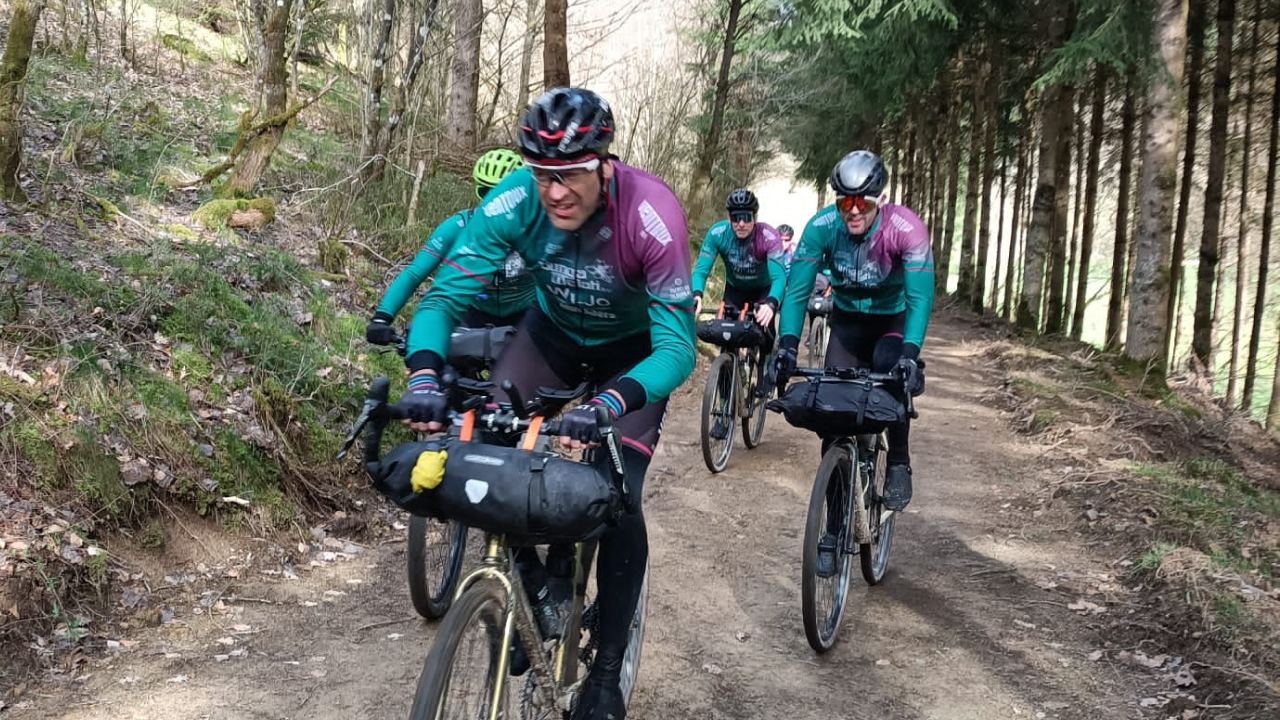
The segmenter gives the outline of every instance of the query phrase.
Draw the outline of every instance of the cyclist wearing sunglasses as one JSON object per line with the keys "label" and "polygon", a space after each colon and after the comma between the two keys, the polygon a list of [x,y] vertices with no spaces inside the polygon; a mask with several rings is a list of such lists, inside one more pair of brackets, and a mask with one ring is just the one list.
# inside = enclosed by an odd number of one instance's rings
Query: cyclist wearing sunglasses
{"label": "cyclist wearing sunglasses", "polygon": [[[366,329],[366,340],[372,344],[387,345],[394,343],[397,335],[391,323],[418,288],[442,263],[464,233],[475,209],[468,209],[455,214],[439,224],[410,265],[404,269],[388,287]],[[492,276],[490,284],[475,297],[461,324],[470,327],[517,325],[525,312],[533,303],[535,295],[533,280],[518,254],[512,253],[502,268]],[[476,197],[481,200],[503,179],[522,165],[522,158],[511,149],[500,148],[483,153],[474,165],[473,176]]]}
{"label": "cyclist wearing sunglasses", "polygon": [[[437,379],[453,328],[466,310],[466,298],[476,293],[514,250],[525,260],[535,279],[538,300],[491,374],[495,385],[509,379],[526,399],[540,386],[570,388],[587,378],[599,388],[596,397],[562,415],[562,444],[576,449],[600,442],[594,408],[602,405],[617,421],[631,494],[639,500],[645,472],[657,443],[669,394],[691,374],[695,358],[689,250],[685,215],[673,191],[659,178],[622,163],[608,152],[615,128],[609,104],[592,91],[576,88],[556,88],[535,99],[522,116],[516,142],[527,166],[504,179],[477,209],[462,247],[455,251],[419,305],[408,343],[409,389],[402,399],[415,429],[438,430],[449,406]],[[631,621],[640,592],[648,555],[647,532],[641,511],[622,518],[600,538],[597,579],[601,623],[594,663],[572,715],[575,720],[622,720],[625,716],[619,681]],[[527,554],[516,556],[529,569],[537,562]]]}
{"label": "cyclist wearing sunglasses", "polygon": [[[797,250],[781,314],[780,344],[775,373],[781,383],[794,371],[806,306],[821,268],[830,269],[834,307],[828,320],[832,335],[825,358],[827,367],[869,367],[880,373],[897,367],[903,374],[907,390],[918,395],[923,389],[923,375],[917,365],[934,299],[934,263],[927,229],[916,213],[904,206],[882,203],[889,173],[878,155],[862,150],[849,153],[835,165],[829,181],[837,196],[834,204],[818,212],[807,224]],[[889,448],[884,503],[892,510],[903,510],[912,497],[908,422],[889,428]]]}
{"label": "cyclist wearing sunglasses", "polygon": [[693,289],[696,313],[701,311],[703,290],[718,257],[724,260],[726,286],[724,296],[725,303],[740,309],[747,303],[757,307],[754,316],[758,324],[771,332],[775,315],[785,287],[786,275],[782,262],[782,245],[780,236],[772,226],[756,221],[760,201],[747,188],[731,191],[726,201],[727,220],[720,221],[711,227],[704,239],[693,275]]}

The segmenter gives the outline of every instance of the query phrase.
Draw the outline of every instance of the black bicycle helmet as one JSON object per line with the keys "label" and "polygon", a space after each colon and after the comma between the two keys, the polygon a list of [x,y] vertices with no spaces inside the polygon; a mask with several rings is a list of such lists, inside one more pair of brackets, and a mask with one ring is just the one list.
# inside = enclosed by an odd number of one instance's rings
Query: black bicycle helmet
{"label": "black bicycle helmet", "polygon": [[572,87],[551,89],[533,101],[523,114],[517,136],[517,146],[526,159],[536,161],[571,162],[591,156],[605,156],[613,138],[614,120],[609,104],[593,91]]}
{"label": "black bicycle helmet", "polygon": [[729,195],[726,201],[726,210],[730,212],[743,211],[754,213],[758,212],[759,208],[759,202],[756,196],[750,191],[744,188],[732,191]]}
{"label": "black bicycle helmet", "polygon": [[857,150],[847,154],[835,165],[830,178],[830,186],[838,195],[849,196],[879,197],[888,183],[889,173],[878,155],[869,151]]}
{"label": "black bicycle helmet", "polygon": [[778,225],[777,230],[780,235],[794,235],[794,229],[789,224],[783,224],[779,226]]}

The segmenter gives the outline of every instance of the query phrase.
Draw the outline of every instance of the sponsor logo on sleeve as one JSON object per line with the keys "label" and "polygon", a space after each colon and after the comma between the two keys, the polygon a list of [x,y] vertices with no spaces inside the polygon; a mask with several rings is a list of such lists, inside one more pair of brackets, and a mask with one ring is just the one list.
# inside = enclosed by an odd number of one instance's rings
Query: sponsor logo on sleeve
{"label": "sponsor logo on sleeve", "polygon": [[820,215],[811,222],[814,227],[826,227],[831,225],[839,219],[838,215],[833,208]]}
{"label": "sponsor logo on sleeve", "polygon": [[641,202],[638,208],[638,212],[645,232],[664,246],[670,243],[674,238],[658,213],[647,200]]}
{"label": "sponsor logo on sleeve", "polygon": [[519,186],[506,191],[483,204],[482,211],[486,217],[492,217],[502,214],[509,214],[523,202],[528,196],[528,192],[525,187]]}

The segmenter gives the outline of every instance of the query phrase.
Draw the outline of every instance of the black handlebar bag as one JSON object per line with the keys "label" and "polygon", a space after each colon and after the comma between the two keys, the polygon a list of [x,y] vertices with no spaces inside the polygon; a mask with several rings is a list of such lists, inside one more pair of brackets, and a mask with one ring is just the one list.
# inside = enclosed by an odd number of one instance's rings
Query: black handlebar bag
{"label": "black handlebar bag", "polygon": [[553,453],[466,442],[448,437],[441,441],[406,443],[387,454],[370,472],[376,488],[399,506],[412,514],[456,521],[485,532],[506,534],[521,543],[571,542],[587,538],[618,517],[621,507],[619,492],[609,476],[595,465],[565,459]]}
{"label": "black handlebar bag", "polygon": [[517,331],[515,327],[509,326],[478,328],[457,328],[451,335],[447,362],[462,374],[471,374],[490,368],[513,338]]}
{"label": "black handlebar bag", "polygon": [[727,348],[751,348],[765,344],[766,336],[762,327],[753,320],[713,319],[699,322],[696,327],[696,333],[699,340]]}
{"label": "black handlebar bag", "polygon": [[769,408],[783,413],[788,423],[799,428],[809,430],[825,437],[849,437],[857,435],[878,433],[893,424],[905,422],[907,415],[904,404],[894,392],[887,388],[867,381],[813,379],[806,382],[794,383],[783,396],[769,402]]}

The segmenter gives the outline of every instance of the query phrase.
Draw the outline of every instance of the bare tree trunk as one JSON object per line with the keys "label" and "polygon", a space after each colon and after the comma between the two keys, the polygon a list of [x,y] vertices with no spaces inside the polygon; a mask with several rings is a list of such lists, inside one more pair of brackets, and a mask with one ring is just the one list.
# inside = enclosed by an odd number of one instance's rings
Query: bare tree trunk
{"label": "bare tree trunk", "polygon": [[904,129],[903,133],[906,137],[904,159],[905,171],[902,176],[902,204],[915,210],[915,203],[918,186],[920,182],[918,174],[916,158],[916,136],[924,124],[918,121],[917,112],[911,112],[909,116],[909,123]]}
{"label": "bare tree trunk", "polygon": [[[571,80],[567,47],[567,0],[545,0],[544,41],[543,63],[544,67],[544,89],[549,90],[553,88],[570,86]],[[734,0],[739,6],[741,0]]]}
{"label": "bare tree trunk", "polygon": [[291,92],[296,98],[299,94],[299,84],[298,61],[306,24],[306,1],[295,2],[294,11],[294,40],[290,58],[291,78]]}
{"label": "bare tree trunk", "polygon": [[430,0],[417,22],[410,44],[409,57],[400,80],[392,89],[392,106],[386,122],[381,125],[375,138],[372,156],[374,160],[366,165],[364,175],[365,179],[380,177],[385,167],[385,163],[405,116],[409,97],[416,83],[419,72],[425,61],[427,42],[438,8],[439,0]]}
{"label": "bare tree trunk", "polygon": [[1035,334],[1041,331],[1041,305],[1044,299],[1044,287],[1047,253],[1051,252],[1051,241],[1057,189],[1057,163],[1061,156],[1058,150],[1061,135],[1069,129],[1065,126],[1070,117],[1063,117],[1061,111],[1061,98],[1066,89],[1059,86],[1050,86],[1041,97],[1041,130],[1036,187],[1032,207],[1032,218],[1028,230],[1024,255],[1024,279],[1016,316],[1016,325]]}
{"label": "bare tree trunk", "polygon": [[22,145],[23,133],[21,115],[25,94],[25,83],[39,17],[45,6],[44,0],[15,0],[0,72],[0,189],[5,200],[12,202],[26,202],[27,197],[18,180],[18,176],[22,163]]}
{"label": "bare tree trunk", "polygon": [[522,108],[528,105],[530,92],[530,80],[532,64],[533,50],[538,38],[537,30],[539,5],[537,0],[525,0],[526,6],[526,15],[525,20],[526,28],[521,50],[521,59],[519,79],[517,94],[517,105]]}
{"label": "bare tree trunk", "polygon": [[244,153],[228,179],[216,193],[223,197],[235,197],[253,194],[267,168],[284,132],[288,100],[286,40],[292,0],[278,0],[268,8],[263,6],[263,0],[254,0],[253,9],[259,42],[259,83],[261,87],[263,116],[269,121],[280,118],[280,122],[270,122],[257,134],[247,141]]}
{"label": "bare tree trunk", "polygon": [[700,218],[705,206],[712,183],[712,173],[715,157],[719,151],[725,109],[729,93],[729,77],[738,31],[738,22],[743,2],[739,0],[730,0],[717,78],[713,100],[711,122],[699,151],[699,159],[692,178],[689,218]]}
{"label": "bare tree trunk", "polygon": [[[1246,84],[1243,140],[1240,152],[1239,218],[1237,240],[1237,252],[1236,293],[1232,323],[1232,336],[1227,394],[1227,402],[1235,402],[1242,377],[1242,364],[1245,341],[1243,334],[1243,321],[1247,311],[1246,300],[1249,277],[1249,259],[1250,255],[1248,202],[1249,197],[1254,101],[1259,39],[1260,13],[1256,6],[1251,24]],[[1242,397],[1238,406],[1245,409],[1250,407],[1252,399]]]}
{"label": "bare tree trunk", "polygon": [[[1084,120],[1084,113],[1086,98],[1083,90],[1076,95],[1078,107],[1073,118],[1076,132],[1074,145],[1075,155],[1075,181],[1072,188],[1073,194],[1070,210],[1072,215],[1066,279],[1066,292],[1063,317],[1063,333],[1069,333],[1074,312],[1074,296],[1077,283],[1077,262],[1079,258],[1079,234],[1083,205],[1084,172],[1085,166],[1084,148],[1086,124]],[[1079,274],[1087,276],[1087,271]]]}
{"label": "bare tree trunk", "polygon": [[120,55],[122,59],[129,60],[128,32],[130,23],[127,11],[127,6],[128,0],[120,0],[120,22],[118,26],[118,46]]}
{"label": "bare tree trunk", "polygon": [[1191,193],[1194,181],[1198,127],[1205,48],[1206,0],[1188,0],[1188,67],[1186,109],[1186,129],[1182,175],[1171,260],[1170,291],[1168,313],[1172,326],[1166,355],[1171,366],[1174,362],[1182,326],[1181,298],[1185,279],[1185,249]]}
{"label": "bare tree trunk", "polygon": [[991,288],[987,305],[995,312],[999,307],[1001,274],[1003,255],[1004,230],[1007,199],[1008,167],[1008,157],[1003,157],[1001,161],[998,209],[994,242],[995,253],[993,268]]}
{"label": "bare tree trunk", "polygon": [[1131,359],[1154,364],[1161,375],[1165,367],[1164,336],[1167,332],[1168,253],[1173,227],[1174,205],[1177,193],[1177,153],[1180,128],[1178,99],[1184,72],[1186,32],[1185,0],[1159,0],[1156,6],[1152,43],[1159,51],[1160,63],[1148,89],[1139,225],[1136,237],[1136,254],[1129,294],[1129,317],[1125,353]]}
{"label": "bare tree trunk", "polygon": [[972,295],[974,284],[974,250],[977,239],[977,224],[978,212],[982,202],[979,196],[982,174],[983,148],[982,135],[985,103],[983,97],[986,85],[979,79],[974,84],[974,94],[971,105],[967,177],[966,182],[966,200],[959,256],[958,281],[956,297],[967,302]]}
{"label": "bare tree trunk", "polygon": [[1089,127],[1089,140],[1086,162],[1082,226],[1080,246],[1080,272],[1077,284],[1076,299],[1071,328],[1071,336],[1078,341],[1082,336],[1085,312],[1088,300],[1088,284],[1092,256],[1101,148],[1105,131],[1104,120],[1106,101],[1107,70],[1101,64],[1096,68],[1093,86],[1093,99]]}
{"label": "bare tree trunk", "polygon": [[950,107],[950,130],[947,136],[950,140],[945,218],[940,229],[940,252],[936,259],[936,290],[941,293],[945,293],[948,285],[953,241],[961,159],[960,152],[962,141],[960,137],[962,105],[959,88],[957,88],[956,95]]}
{"label": "bare tree trunk", "polygon": [[1130,192],[1134,151],[1134,139],[1136,120],[1136,107],[1137,81],[1134,70],[1130,70],[1127,76],[1122,112],[1121,148],[1115,229],[1106,332],[1105,349],[1114,351],[1121,347],[1121,336],[1123,325],[1127,283]]}
{"label": "bare tree trunk", "polygon": [[1059,96],[1057,112],[1061,119],[1063,126],[1057,136],[1054,181],[1053,229],[1050,236],[1049,253],[1049,285],[1046,300],[1044,331],[1048,334],[1061,334],[1064,327],[1064,294],[1066,279],[1067,255],[1066,241],[1068,227],[1073,131],[1075,123],[1074,87],[1063,87]]}
{"label": "bare tree trunk", "polygon": [[1192,343],[1193,354],[1211,374],[1214,287],[1221,248],[1219,233],[1225,168],[1235,10],[1235,0],[1218,0],[1217,19],[1218,42],[1215,63],[1214,84],[1203,220]]}
{"label": "bare tree trunk", "polygon": [[374,43],[374,54],[370,65],[365,100],[365,124],[363,129],[361,157],[368,163],[365,167],[377,167],[364,173],[366,178],[379,177],[386,158],[377,158],[377,139],[382,123],[382,95],[385,83],[386,68],[390,50],[390,41],[394,19],[397,9],[397,0],[384,0],[383,11],[377,37]]}
{"label": "bare tree trunk", "polygon": [[999,102],[1000,68],[1002,60],[999,45],[990,45],[987,54],[984,97],[985,103],[985,119],[983,137],[982,205],[977,238],[977,254],[973,277],[972,291],[969,297],[971,307],[975,313],[983,314],[986,289],[987,262],[992,241],[991,233],[992,195],[997,158],[995,148],[996,133],[999,120]]}
{"label": "bare tree trunk", "polygon": [[[1269,131],[1266,184],[1264,190],[1264,199],[1259,254],[1259,275],[1255,290],[1254,307],[1243,393],[1246,400],[1244,408],[1250,408],[1249,400],[1253,394],[1257,376],[1262,327],[1267,308],[1266,300],[1272,235],[1275,212],[1277,165],[1280,157],[1280,87],[1273,87]],[[1275,385],[1269,406],[1268,428],[1277,429],[1276,422],[1280,422],[1280,358],[1275,369]],[[1280,78],[1280,33],[1277,33],[1272,78]]]}
{"label": "bare tree trunk", "polygon": [[481,29],[483,17],[482,0],[460,0],[455,21],[455,50],[452,63],[449,97],[446,114],[446,141],[453,147],[468,153],[475,148],[476,116],[478,96]]}
{"label": "bare tree trunk", "polygon": [[[1014,182],[1014,197],[1010,220],[1009,254],[1006,269],[1005,283],[1001,317],[1008,321],[1012,313],[1016,274],[1021,255],[1018,251],[1021,235],[1023,203],[1032,135],[1031,122],[1024,122],[1017,146],[1017,166]],[[1026,108],[1024,103],[1024,118]]]}
{"label": "bare tree trunk", "polygon": [[[1280,366],[1273,376],[1271,397],[1269,402],[1265,427],[1272,436],[1280,438]],[[1280,338],[1280,318],[1276,324],[1277,334]],[[1280,355],[1280,342],[1277,342],[1277,354]]]}

